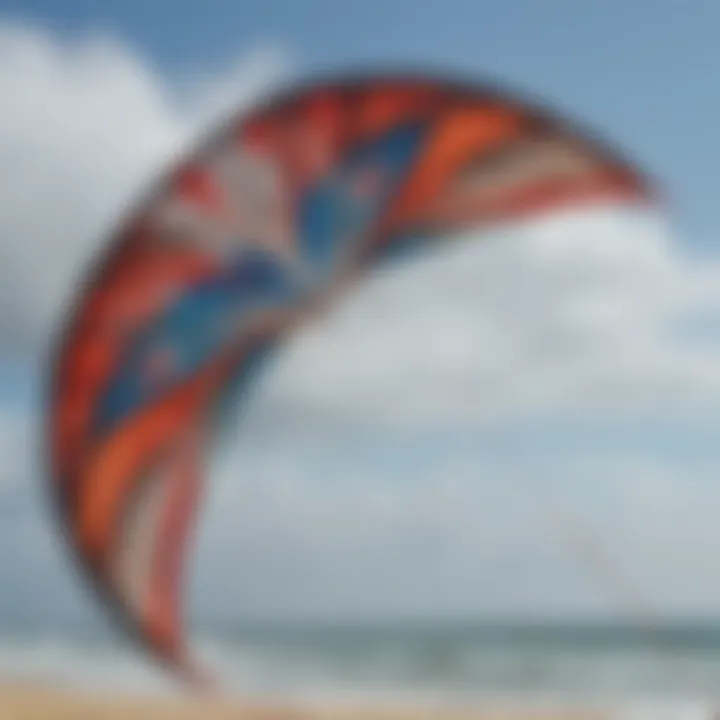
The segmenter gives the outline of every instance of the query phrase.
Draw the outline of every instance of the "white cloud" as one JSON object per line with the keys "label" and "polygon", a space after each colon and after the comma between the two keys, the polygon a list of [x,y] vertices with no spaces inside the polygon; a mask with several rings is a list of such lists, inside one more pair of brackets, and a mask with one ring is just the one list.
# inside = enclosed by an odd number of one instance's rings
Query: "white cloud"
{"label": "white cloud", "polygon": [[[225,581],[232,608],[258,612],[358,607],[427,611],[562,612],[635,611],[633,595],[658,612],[714,612],[720,599],[720,575],[714,571],[713,549],[719,539],[715,515],[719,500],[713,479],[718,467],[716,420],[720,412],[719,263],[690,261],[678,241],[658,218],[635,213],[605,212],[572,214],[459,242],[453,248],[370,280],[328,318],[296,339],[258,393],[227,476],[220,475],[208,516],[199,569],[198,595],[229,562],[237,569],[238,585]],[[694,316],[704,318],[702,333],[691,340],[683,330]],[[581,535],[568,537],[555,515],[568,514]],[[602,559],[589,559],[582,543],[590,543]]]}
{"label": "white cloud", "polygon": [[[662,224],[623,213],[562,216],[531,227],[503,228],[477,242],[472,239],[367,281],[323,322],[296,337],[254,400],[237,446],[215,478],[198,557],[197,600],[209,608],[221,596],[226,610],[429,610],[608,608],[615,603],[565,540],[556,540],[541,498],[561,498],[597,533],[609,553],[661,607],[696,608],[720,603],[720,581],[710,549],[720,540],[714,519],[716,456],[699,460],[636,439],[644,434],[663,446],[657,425],[679,435],[699,431],[710,441],[720,408],[719,334],[720,264],[692,262]],[[215,116],[259,92],[287,69],[282,53],[270,48],[250,52],[224,77],[165,78],[127,46],[102,36],[68,44],[41,30],[0,26],[0,77],[8,100],[0,118],[1,268],[0,345],[8,352],[37,352],[103,232],[166,161]],[[26,521],[13,525],[14,546],[0,543],[0,566],[8,573],[22,546],[31,558],[33,533],[45,550],[29,564],[43,571],[56,563],[34,503]],[[4,466],[18,456],[12,429],[4,431]],[[33,465],[21,461],[6,476],[20,481]],[[22,502],[35,503],[25,487]],[[555,432],[551,447],[542,433]]]}
{"label": "white cloud", "polygon": [[718,263],[692,264],[657,218],[627,212],[602,212],[565,215],[540,223],[456,241],[443,254],[412,263],[367,284],[324,324],[299,337],[267,393],[323,412],[346,417],[361,415],[374,425],[384,422],[388,430],[406,427],[473,427],[534,416],[611,421],[667,416],[688,419],[720,410],[720,346],[692,341],[678,333],[693,315],[702,315],[720,328],[720,306],[716,289],[720,275]]}

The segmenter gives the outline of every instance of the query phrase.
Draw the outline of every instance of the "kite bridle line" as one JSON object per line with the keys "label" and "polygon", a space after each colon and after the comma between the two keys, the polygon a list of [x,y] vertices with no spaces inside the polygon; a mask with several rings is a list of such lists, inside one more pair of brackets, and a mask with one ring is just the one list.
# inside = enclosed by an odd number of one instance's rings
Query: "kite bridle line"
{"label": "kite bridle line", "polygon": [[541,508],[545,523],[560,541],[571,546],[579,562],[616,603],[618,607],[635,625],[643,628],[648,641],[671,676],[674,669],[678,667],[679,657],[665,641],[662,635],[663,616],[656,604],[650,602],[647,596],[615,557],[608,552],[598,534],[576,513],[546,487],[541,488],[534,483],[522,483],[526,490],[535,497],[537,509]]}

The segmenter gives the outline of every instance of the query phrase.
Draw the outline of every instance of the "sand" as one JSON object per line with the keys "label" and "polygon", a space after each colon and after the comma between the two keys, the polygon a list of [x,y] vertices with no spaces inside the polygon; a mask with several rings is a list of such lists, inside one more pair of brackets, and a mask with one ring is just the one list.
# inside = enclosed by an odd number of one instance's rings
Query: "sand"
{"label": "sand", "polygon": [[223,700],[141,698],[137,697],[100,695],[28,684],[0,686],[0,720],[125,720],[138,718],[152,720],[399,720],[603,720],[600,715],[573,711],[540,712],[524,711],[520,712],[468,710],[425,710],[340,708],[327,706],[287,709]]}

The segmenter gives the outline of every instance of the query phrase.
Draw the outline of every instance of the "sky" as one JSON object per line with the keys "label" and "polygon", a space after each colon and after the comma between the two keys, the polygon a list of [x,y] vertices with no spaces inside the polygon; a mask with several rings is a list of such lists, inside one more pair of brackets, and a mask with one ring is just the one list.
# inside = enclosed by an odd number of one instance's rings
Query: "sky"
{"label": "sky", "polygon": [[[369,281],[318,325],[293,340],[261,385],[239,432],[217,461],[201,527],[191,589],[193,611],[204,617],[456,616],[624,614],[633,608],[609,586],[606,569],[592,566],[577,545],[599,544],[613,573],[622,573],[649,605],[667,614],[718,615],[720,575],[716,570],[720,396],[720,227],[715,198],[715,139],[720,101],[712,89],[720,67],[715,35],[720,10],[714,2],[405,2],[108,2],[1,1],[0,6],[0,83],[6,94],[0,122],[0,301],[0,575],[0,617],[87,616],[94,608],[71,574],[44,501],[40,429],[44,362],[74,285],[106,233],[167,162],[230,110],[297,76],[372,64],[432,68],[500,82],[540,98],[605,135],[653,175],[669,199],[668,220],[622,212],[566,214],[529,227],[503,228]],[[567,517],[584,537],[568,538]]]}

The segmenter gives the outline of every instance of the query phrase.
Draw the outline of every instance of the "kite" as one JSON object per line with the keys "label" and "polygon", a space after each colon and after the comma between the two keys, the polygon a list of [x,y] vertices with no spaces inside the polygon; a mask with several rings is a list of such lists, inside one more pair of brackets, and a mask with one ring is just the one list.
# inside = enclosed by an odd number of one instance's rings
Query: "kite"
{"label": "kite", "polygon": [[188,680],[200,678],[188,648],[182,601],[187,554],[205,480],[205,469],[228,408],[244,401],[246,391],[286,336],[365,273],[426,245],[438,245],[463,231],[571,206],[604,203],[652,204],[656,198],[648,180],[612,149],[553,114],[493,87],[434,78],[370,75],[308,83],[277,94],[250,112],[239,114],[174,166],[122,225],[78,295],[53,356],[47,424],[50,494],[74,557],[117,622],[157,661]]}

